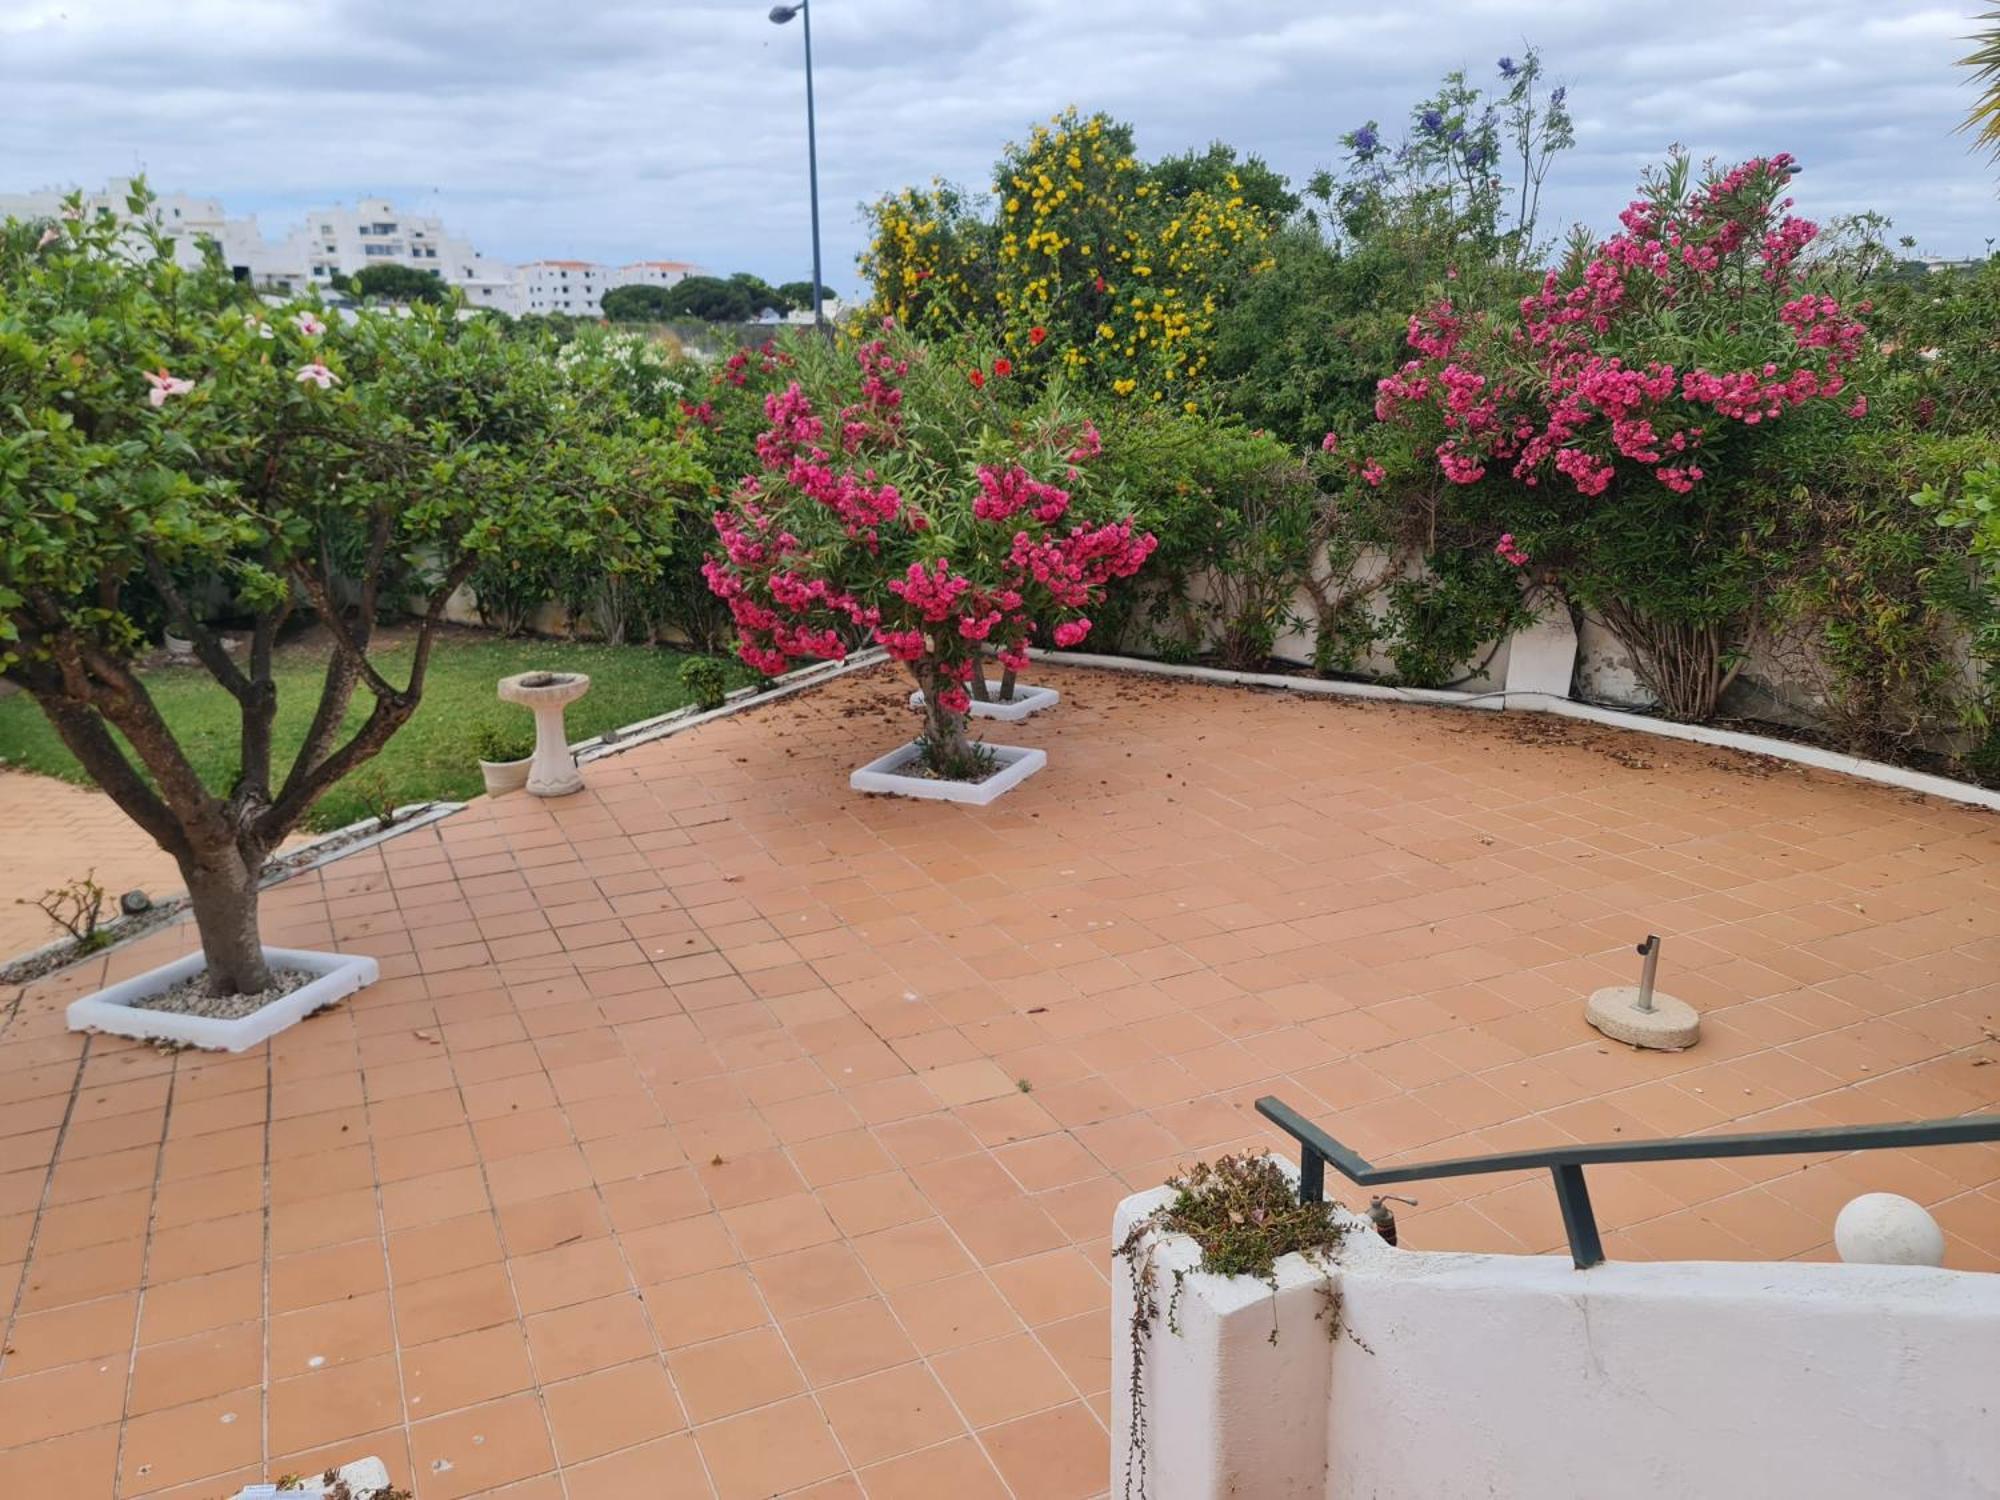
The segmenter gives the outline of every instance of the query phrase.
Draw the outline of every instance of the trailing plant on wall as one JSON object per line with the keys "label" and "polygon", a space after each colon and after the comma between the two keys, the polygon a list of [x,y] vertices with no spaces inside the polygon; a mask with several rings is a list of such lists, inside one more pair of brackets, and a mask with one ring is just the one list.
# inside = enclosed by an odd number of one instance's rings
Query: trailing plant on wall
{"label": "trailing plant on wall", "polygon": [[761,472],[749,475],[713,519],[722,550],[704,566],[710,585],[731,609],[743,661],[770,675],[801,659],[842,660],[860,643],[875,643],[908,667],[924,695],[924,765],[947,780],[979,779],[984,760],[965,735],[971,683],[989,649],[1008,670],[1023,667],[1030,642],[1078,645],[1093,628],[1089,613],[1111,580],[1135,574],[1154,549],[1154,538],[1091,502],[1085,473],[1102,448],[1099,435],[1055,389],[1018,402],[1006,391],[1014,366],[1004,355],[973,360],[956,348],[927,348],[891,325],[853,350],[805,349],[788,385],[765,400],[768,425],[756,442]]}

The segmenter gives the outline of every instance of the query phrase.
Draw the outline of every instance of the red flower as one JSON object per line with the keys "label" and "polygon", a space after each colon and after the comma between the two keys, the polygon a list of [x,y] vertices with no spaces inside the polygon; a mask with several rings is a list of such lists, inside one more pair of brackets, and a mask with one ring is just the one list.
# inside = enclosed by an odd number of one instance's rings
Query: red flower
{"label": "red flower", "polygon": [[1003,357],[995,360],[993,367],[993,372],[996,377],[1004,378],[1011,375],[1013,371],[1011,361]]}
{"label": "red flower", "polygon": [[1028,336],[1031,347],[1037,347],[1043,342],[1047,335],[1047,330],[1043,327],[1038,325],[1030,328]]}
{"label": "red flower", "polygon": [[968,379],[975,389],[983,388],[987,380],[982,370],[976,368],[968,372]]}
{"label": "red flower", "polygon": [[1104,293],[1107,289],[1107,285],[1104,279],[1101,275],[1097,275],[1094,279],[1094,288],[1097,293]]}

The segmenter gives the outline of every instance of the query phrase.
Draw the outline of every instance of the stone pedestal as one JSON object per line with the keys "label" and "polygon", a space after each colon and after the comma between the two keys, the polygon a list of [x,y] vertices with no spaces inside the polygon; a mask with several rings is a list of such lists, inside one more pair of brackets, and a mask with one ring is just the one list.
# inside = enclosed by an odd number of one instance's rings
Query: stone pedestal
{"label": "stone pedestal", "polygon": [[1586,1018],[1593,1027],[1612,1039],[1642,1048],[1679,1051],[1694,1045],[1699,1040],[1700,1018],[1691,1005],[1657,991],[1652,995],[1652,1010],[1639,1009],[1640,989],[1635,986],[1612,986],[1597,990],[1588,998]]}
{"label": "stone pedestal", "polygon": [[531,709],[536,721],[536,741],[525,788],[531,795],[550,797],[567,795],[582,789],[583,781],[568,742],[564,719],[566,706],[587,693],[591,682],[586,674],[534,672],[503,678],[498,685],[499,699]]}

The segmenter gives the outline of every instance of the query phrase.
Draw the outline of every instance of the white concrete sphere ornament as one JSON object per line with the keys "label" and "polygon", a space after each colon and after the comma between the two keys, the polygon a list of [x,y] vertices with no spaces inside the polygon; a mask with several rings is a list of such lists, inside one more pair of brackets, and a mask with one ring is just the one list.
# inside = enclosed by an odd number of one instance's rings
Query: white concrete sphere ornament
{"label": "white concrete sphere ornament", "polygon": [[1837,1216],[1833,1236],[1840,1259],[1846,1263],[1870,1264],[1942,1266],[1945,1250],[1944,1235],[1933,1217],[1920,1204],[1900,1195],[1879,1192],[1860,1195],[1847,1203]]}

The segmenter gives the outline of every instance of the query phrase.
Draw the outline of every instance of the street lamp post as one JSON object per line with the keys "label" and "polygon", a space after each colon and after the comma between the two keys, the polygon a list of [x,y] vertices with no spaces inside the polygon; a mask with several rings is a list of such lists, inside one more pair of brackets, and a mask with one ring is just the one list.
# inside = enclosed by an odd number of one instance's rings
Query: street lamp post
{"label": "street lamp post", "polygon": [[798,0],[793,4],[779,4],[770,8],[769,19],[774,24],[783,25],[797,16],[803,17],[808,135],[810,209],[812,242],[812,302],[814,327],[824,333],[825,324],[822,306],[822,277],[816,147],[816,126],[813,88],[810,11],[806,0]]}

